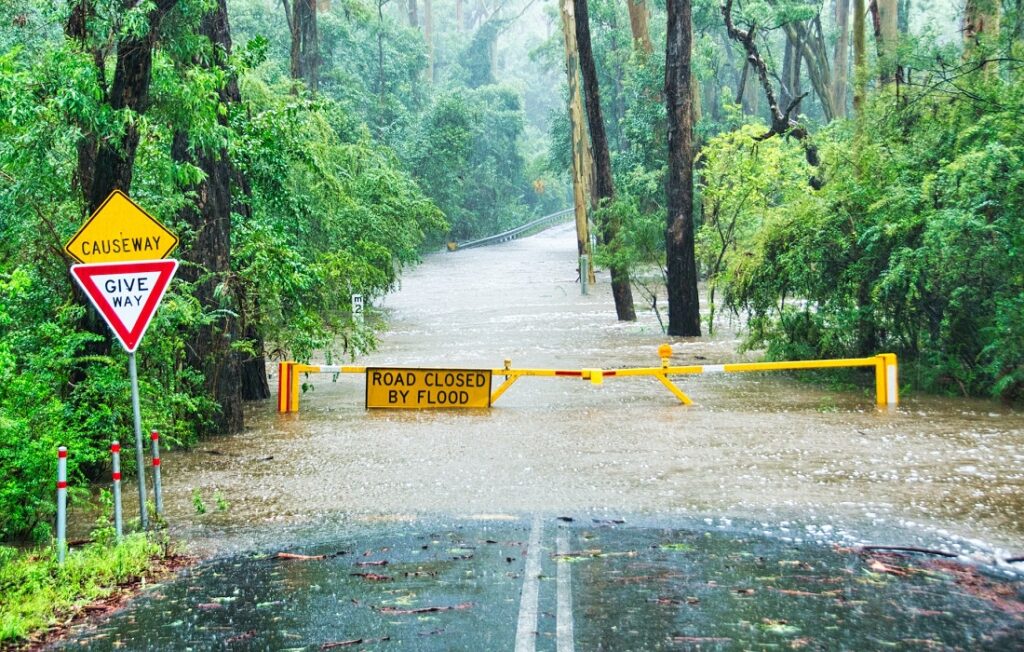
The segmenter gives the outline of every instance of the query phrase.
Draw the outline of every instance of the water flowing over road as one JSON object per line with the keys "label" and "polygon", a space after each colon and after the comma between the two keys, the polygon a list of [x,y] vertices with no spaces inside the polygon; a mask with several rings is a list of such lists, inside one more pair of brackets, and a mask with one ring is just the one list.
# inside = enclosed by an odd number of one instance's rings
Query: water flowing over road
{"label": "water flowing over road", "polygon": [[[415,551],[443,549],[444,562],[475,554],[508,560],[509,577],[531,577],[528,540],[546,522],[549,552],[555,554],[555,521],[575,551],[600,547],[580,524],[640,523],[652,529],[631,531],[636,543],[604,543],[634,562],[596,554],[586,573],[652,576],[645,551],[729,550],[740,565],[750,562],[747,578],[805,564],[808,571],[834,547],[871,543],[935,548],[968,557],[1012,576],[1013,566],[998,561],[1024,553],[1024,415],[989,402],[909,395],[896,411],[875,408],[873,376],[854,377],[856,385],[834,388],[827,382],[766,373],[685,377],[677,382],[696,404],[684,407],[653,378],[612,378],[599,387],[572,377],[520,379],[489,411],[366,411],[362,376],[311,376],[298,414],[278,415],[272,402],[252,407],[244,434],[205,441],[197,450],[168,452],[163,459],[166,514],[172,532],[201,552],[221,557],[228,568],[204,571],[219,578],[241,563],[247,577],[266,572],[270,582],[292,582],[269,567],[253,570],[230,555],[297,547],[333,560],[363,550],[390,551],[391,563],[417,579]],[[606,274],[588,297],[579,295],[572,225],[562,225],[536,236],[488,248],[432,255],[402,279],[401,290],[374,307],[388,319],[377,351],[356,361],[359,365],[499,368],[508,357],[515,367],[568,368],[657,366],[657,347],[668,340],[674,347],[673,364],[713,364],[742,361],[733,325],[723,321],[714,338],[665,338],[653,312],[640,309],[637,323],[616,322]],[[503,644],[445,640],[414,649],[510,649],[527,590],[501,572],[480,568],[473,589],[505,606],[491,613]],[[577,626],[579,649],[662,649],[646,639],[603,645],[601,603],[622,589],[594,580],[579,600],[591,605],[588,619]],[[786,634],[787,620],[766,618],[752,626],[758,637]],[[330,580],[322,567],[311,582],[340,596],[350,578]],[[469,631],[480,625],[478,618],[453,598],[446,603]],[[703,642],[711,648],[744,638],[731,629]],[[682,628],[672,647],[699,644],[701,636]],[[563,566],[547,556],[534,562],[553,578]],[[820,545],[797,563],[786,546]],[[682,589],[680,600],[700,601],[704,585]],[[555,610],[555,595],[541,592],[539,613]],[[778,590],[787,595],[810,594],[805,581]],[[883,559],[868,564],[885,577],[894,562]],[[466,524],[482,523],[492,534],[466,534]],[[870,638],[850,638],[849,649],[867,649]],[[664,579],[698,572],[678,565]],[[945,642],[971,646],[957,634]],[[751,555],[749,546],[776,549]],[[444,574],[460,572],[447,568],[421,571]],[[637,600],[631,589],[615,599]],[[657,600],[662,587],[640,600]],[[748,596],[733,585],[733,598]],[[144,609],[165,609],[158,600]],[[769,570],[754,568],[768,558]],[[949,607],[920,607],[937,613]]]}
{"label": "water flowing over road", "polygon": [[[839,389],[768,373],[688,377],[678,382],[696,404],[682,407],[654,378],[608,379],[601,388],[575,378],[527,378],[519,381],[488,411],[365,411],[361,376],[310,376],[298,415],[277,415],[271,402],[252,409],[245,434],[206,442],[199,450],[167,454],[168,521],[203,547],[244,546],[276,526],[435,514],[459,516],[544,513],[647,514],[753,520],[784,536],[864,539],[909,543],[959,536],[996,551],[1018,552],[1024,539],[1024,416],[988,402],[911,396],[894,412],[879,411],[873,404],[873,380],[865,374],[858,388]],[[673,364],[711,364],[742,360],[728,323],[715,338],[685,339],[663,337],[654,312],[641,310],[637,323],[617,323],[606,278],[587,296],[579,295],[572,225],[562,225],[534,237],[488,248],[432,255],[403,278],[402,288],[382,304],[390,327],[381,335],[379,349],[357,364],[499,368],[507,357],[518,367],[563,368],[657,366],[657,345],[669,340],[674,346]],[[196,488],[208,503],[216,491],[231,504],[227,511],[197,516],[192,498]]]}

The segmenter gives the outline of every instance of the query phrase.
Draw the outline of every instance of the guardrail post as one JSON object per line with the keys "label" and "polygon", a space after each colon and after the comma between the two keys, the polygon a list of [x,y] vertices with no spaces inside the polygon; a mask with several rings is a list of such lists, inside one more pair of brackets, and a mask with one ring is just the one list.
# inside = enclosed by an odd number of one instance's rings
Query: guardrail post
{"label": "guardrail post", "polygon": [[120,446],[119,441],[116,440],[111,443],[112,465],[113,497],[115,532],[117,538],[120,542],[123,536],[123,521],[121,489]]}
{"label": "guardrail post", "polygon": [[58,449],[57,490],[57,520],[56,524],[57,534],[57,554],[59,564],[63,565],[65,559],[66,545],[66,516],[67,494],[67,448],[61,445]]}
{"label": "guardrail post", "polygon": [[897,406],[899,401],[898,366],[897,355],[890,353],[881,355],[885,359],[886,382],[886,405],[892,407]]}
{"label": "guardrail post", "polygon": [[155,511],[158,516],[162,516],[163,512],[161,476],[161,461],[159,447],[159,433],[155,430],[151,430],[151,437],[152,459],[152,468],[154,481],[155,503]]}
{"label": "guardrail post", "polygon": [[294,362],[290,367],[290,377],[289,384],[291,392],[288,412],[299,412],[299,400],[301,392],[300,375],[303,365]]}
{"label": "guardrail post", "polygon": [[291,400],[291,392],[290,387],[291,377],[290,368],[293,362],[279,362],[278,393],[278,413],[288,413]]}
{"label": "guardrail post", "polygon": [[875,372],[876,378],[876,404],[880,407],[896,407],[899,402],[898,369],[897,355],[888,353],[876,356]]}
{"label": "guardrail post", "polygon": [[581,294],[585,296],[588,294],[589,267],[588,256],[584,254],[579,257],[579,277],[581,289]]}

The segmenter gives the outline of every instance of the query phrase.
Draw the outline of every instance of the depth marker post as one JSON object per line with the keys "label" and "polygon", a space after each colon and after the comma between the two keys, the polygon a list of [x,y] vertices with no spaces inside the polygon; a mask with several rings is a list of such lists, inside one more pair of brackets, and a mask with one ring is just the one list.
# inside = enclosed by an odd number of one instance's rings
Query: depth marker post
{"label": "depth marker post", "polygon": [[158,516],[162,516],[163,512],[161,477],[161,464],[159,448],[159,433],[155,430],[151,430],[152,464],[154,486],[155,500],[155,511]]}
{"label": "depth marker post", "polygon": [[67,495],[67,448],[61,445],[58,449],[57,490],[57,552],[59,565],[63,565],[65,558],[66,546],[66,517]]}
{"label": "depth marker post", "polygon": [[146,502],[147,494],[145,480],[145,470],[143,448],[139,392],[135,351],[128,352],[129,371],[131,386],[132,403],[135,438],[135,452],[137,467],[137,474],[140,509],[140,523],[143,530],[148,529],[148,512]]}
{"label": "depth marker post", "polygon": [[113,490],[114,514],[115,528],[117,539],[121,540],[123,536],[123,520],[122,509],[121,486],[120,451],[120,443],[116,440],[111,444],[112,464]]}

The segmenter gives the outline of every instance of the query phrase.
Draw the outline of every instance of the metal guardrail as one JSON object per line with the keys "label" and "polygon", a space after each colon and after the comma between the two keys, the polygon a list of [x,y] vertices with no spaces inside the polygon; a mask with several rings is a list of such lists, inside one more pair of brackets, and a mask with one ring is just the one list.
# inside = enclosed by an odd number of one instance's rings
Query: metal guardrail
{"label": "metal guardrail", "polygon": [[463,243],[450,242],[447,248],[452,251],[496,244],[519,238],[536,229],[556,223],[566,217],[574,214],[574,208],[570,208],[539,218],[528,223],[502,233]]}

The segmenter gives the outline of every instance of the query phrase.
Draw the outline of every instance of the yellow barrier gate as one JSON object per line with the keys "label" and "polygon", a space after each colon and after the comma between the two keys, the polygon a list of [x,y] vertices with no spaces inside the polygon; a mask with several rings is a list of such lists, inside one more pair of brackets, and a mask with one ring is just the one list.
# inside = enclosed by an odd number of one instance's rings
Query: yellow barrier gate
{"label": "yellow barrier gate", "polygon": [[[279,383],[278,412],[298,412],[301,390],[300,375],[312,373],[344,373],[363,374],[367,376],[367,408],[433,408],[488,407],[479,396],[480,387],[474,379],[486,375],[489,388],[491,376],[501,376],[505,380],[488,395],[491,405],[522,377],[558,377],[579,378],[600,386],[608,378],[654,376],[685,406],[693,402],[669,377],[675,375],[688,375],[838,368],[871,367],[875,368],[876,402],[878,406],[895,406],[899,403],[897,355],[888,353],[866,358],[675,366],[670,365],[672,350],[668,344],[659,347],[660,366],[647,368],[608,369],[593,368],[574,370],[542,369],[512,369],[510,360],[506,359],[503,368],[490,370],[460,369],[413,369],[387,368],[396,379],[411,378],[395,385],[393,391],[376,387],[371,401],[371,380],[380,381],[381,376],[369,377],[370,372],[381,372],[383,368],[369,368],[360,366],[310,365],[283,361],[279,365]],[[443,376],[454,378],[451,388],[444,385]],[[443,401],[436,401],[439,392],[447,392]],[[460,398],[464,394],[471,398],[463,403]],[[421,400],[433,396],[435,400]],[[435,384],[430,384],[431,373]],[[390,394],[395,400],[385,399]],[[464,390],[475,389],[476,393]],[[412,387],[412,391],[402,397]]]}

